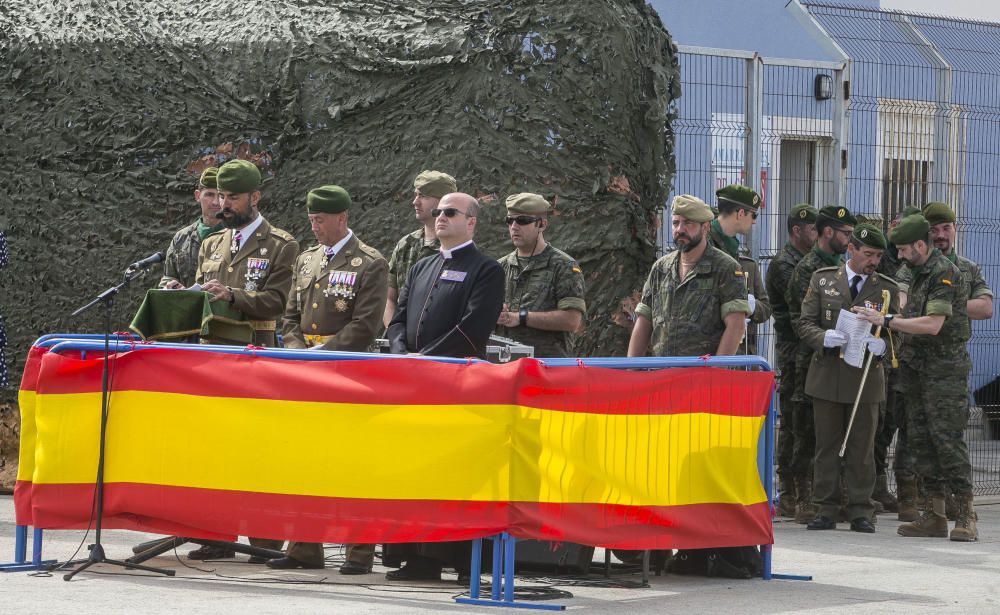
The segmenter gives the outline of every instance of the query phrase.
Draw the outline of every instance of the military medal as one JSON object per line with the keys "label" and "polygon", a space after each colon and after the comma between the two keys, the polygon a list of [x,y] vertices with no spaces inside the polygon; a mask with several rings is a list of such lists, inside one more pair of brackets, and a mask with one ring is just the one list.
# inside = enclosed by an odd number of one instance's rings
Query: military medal
{"label": "military medal", "polygon": [[338,299],[335,303],[335,307],[338,312],[343,312],[347,311],[348,307],[347,302],[343,299]]}
{"label": "military medal", "polygon": [[245,285],[244,289],[251,292],[257,290],[257,287],[256,282],[248,280]]}
{"label": "military medal", "polygon": [[352,267],[360,267],[363,261],[360,257],[354,257],[351,261],[350,263]]}
{"label": "military medal", "polygon": [[263,247],[260,250],[260,255],[265,257],[268,251],[267,248]]}
{"label": "military medal", "polygon": [[246,281],[245,290],[252,291],[257,289],[257,282],[264,277],[269,265],[269,260],[260,258],[247,258],[247,270],[245,275]]}

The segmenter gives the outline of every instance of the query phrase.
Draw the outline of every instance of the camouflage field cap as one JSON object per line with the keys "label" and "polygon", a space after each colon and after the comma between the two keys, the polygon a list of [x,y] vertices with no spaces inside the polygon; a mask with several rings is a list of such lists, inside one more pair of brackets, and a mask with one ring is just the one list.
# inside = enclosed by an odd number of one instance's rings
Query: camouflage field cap
{"label": "camouflage field cap", "polygon": [[238,159],[228,161],[219,168],[217,175],[217,189],[233,193],[248,193],[256,191],[261,183],[261,175],[257,166],[247,160]]}
{"label": "camouflage field cap", "polygon": [[440,198],[447,194],[457,191],[457,185],[455,179],[451,176],[442,172],[431,170],[424,170],[415,178],[413,183],[414,189],[418,191],[423,195],[435,198]]}
{"label": "camouflage field cap", "polygon": [[818,210],[810,204],[806,203],[799,203],[792,207],[788,215],[789,220],[810,223],[814,223],[818,214]]}
{"label": "camouflage field cap", "polygon": [[506,197],[505,205],[509,213],[515,213],[533,215],[544,215],[550,212],[552,208],[551,204],[539,194],[531,193],[520,193]]}
{"label": "camouflage field cap", "polygon": [[337,214],[348,210],[352,203],[351,198],[346,190],[339,186],[333,185],[327,185],[313,189],[307,194],[306,203],[308,213],[312,214],[319,213],[324,213]]}
{"label": "camouflage field cap", "polygon": [[919,214],[913,214],[903,218],[896,227],[889,233],[889,241],[897,246],[910,244],[920,240],[926,241],[930,226],[926,218]]}
{"label": "camouflage field cap", "polygon": [[829,205],[820,209],[817,216],[817,220],[822,218],[837,225],[844,226],[854,226],[858,224],[857,218],[849,212],[846,208],[833,205]]}
{"label": "camouflage field cap", "polygon": [[737,184],[730,184],[716,191],[716,197],[719,202],[726,201],[741,207],[755,211],[759,209],[761,202],[760,196],[754,191],[748,187]]}
{"label": "camouflage field cap", "polygon": [[931,226],[946,223],[954,223],[956,220],[956,213],[944,203],[940,202],[931,202],[924,206],[922,214]]}
{"label": "camouflage field cap", "polygon": [[715,217],[708,205],[700,199],[691,195],[679,195],[674,197],[672,204],[672,214],[677,215],[692,221],[701,223],[712,221]]}
{"label": "camouflage field cap", "polygon": [[869,223],[862,223],[854,227],[852,237],[857,241],[866,246],[883,250],[887,248],[887,242],[885,237],[881,230]]}
{"label": "camouflage field cap", "polygon": [[205,169],[202,173],[199,180],[199,186],[205,188],[210,188],[217,189],[217,179],[219,168],[212,166]]}

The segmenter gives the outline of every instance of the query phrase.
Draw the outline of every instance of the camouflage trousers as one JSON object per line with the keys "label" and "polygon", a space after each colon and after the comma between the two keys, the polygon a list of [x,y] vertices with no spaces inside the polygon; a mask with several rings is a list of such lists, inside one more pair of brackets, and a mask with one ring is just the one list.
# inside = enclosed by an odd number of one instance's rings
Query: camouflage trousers
{"label": "camouflage trousers", "polygon": [[793,423],[792,427],[793,437],[792,458],[790,467],[793,475],[808,477],[813,477],[813,460],[815,453],[815,435],[812,399],[804,393],[804,389],[809,366],[813,352],[804,345],[799,345],[795,354],[795,377],[793,398]]}
{"label": "camouflage trousers", "polygon": [[959,495],[972,493],[972,470],[967,446],[963,436],[969,415],[967,379],[970,367],[968,356],[963,353],[958,357],[936,357],[930,362],[925,356],[909,364],[904,362],[900,369],[900,382],[906,410],[908,446],[914,460],[916,472],[920,475],[929,493],[953,493]]}
{"label": "camouflage trousers", "polygon": [[790,478],[794,476],[793,470],[794,436],[794,410],[795,404],[793,400],[795,385],[795,352],[797,348],[797,342],[787,343],[776,343],[776,350],[778,377],[777,393],[779,402],[779,425],[776,444],[776,462],[778,475],[783,478]]}
{"label": "camouflage trousers", "polygon": [[898,369],[887,369],[887,390],[886,401],[880,407],[879,425],[876,433],[874,454],[877,474],[885,474],[888,470],[888,449],[895,435],[896,443],[894,454],[893,471],[897,475],[910,477],[914,475],[914,462],[909,451],[906,424],[906,407],[903,393],[899,388],[899,382]]}

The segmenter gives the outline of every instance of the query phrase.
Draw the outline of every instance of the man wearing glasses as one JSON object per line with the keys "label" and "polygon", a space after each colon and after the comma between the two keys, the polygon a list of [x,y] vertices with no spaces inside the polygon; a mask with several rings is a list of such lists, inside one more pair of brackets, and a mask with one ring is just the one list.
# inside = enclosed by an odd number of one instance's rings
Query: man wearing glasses
{"label": "man wearing glasses", "polygon": [[747,291],[750,312],[748,329],[746,335],[745,354],[756,354],[756,324],[765,322],[770,318],[772,311],[758,264],[755,260],[740,252],[740,243],[736,236],[740,234],[749,236],[758,216],[758,212],[761,202],[760,196],[754,191],[746,186],[732,184],[716,190],[718,217],[710,223],[709,244],[723,251],[740,263]]}
{"label": "man wearing glasses", "polygon": [[[802,304],[814,273],[821,268],[841,265],[841,257],[846,251],[857,219],[845,207],[827,206],[819,210],[816,220],[817,240],[811,251],[806,254],[795,267],[788,285],[785,296],[793,329],[797,330],[802,311]],[[792,463],[797,499],[795,522],[806,525],[815,518],[818,510],[812,500],[813,459],[815,451],[815,434],[811,400],[804,392],[806,378],[813,352],[811,348],[799,339],[799,345],[795,361],[796,369],[793,398],[795,414],[793,418],[794,444]]]}
{"label": "man wearing glasses", "polygon": [[552,209],[551,204],[539,194],[523,193],[509,196],[506,201],[507,215],[506,222],[515,250],[499,260],[505,275],[505,290],[503,311],[497,321],[499,334],[534,347],[534,357],[572,357],[572,334],[580,328],[586,310],[582,270],[573,258],[549,244],[544,238],[544,232],[548,227],[548,215]]}

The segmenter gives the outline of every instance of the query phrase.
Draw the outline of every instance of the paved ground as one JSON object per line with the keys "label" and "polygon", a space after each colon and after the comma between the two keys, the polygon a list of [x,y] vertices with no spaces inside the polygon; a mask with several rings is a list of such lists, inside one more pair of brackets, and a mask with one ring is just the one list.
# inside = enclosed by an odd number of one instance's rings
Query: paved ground
{"label": "paved ground", "polygon": [[[1000,501],[983,500],[978,507],[982,540],[967,545],[942,539],[903,539],[894,532],[899,523],[884,516],[875,535],[863,535],[844,530],[812,533],[793,523],[777,523],[774,572],[813,575],[814,581],[734,581],[674,576],[653,577],[650,588],[614,588],[598,575],[593,575],[594,586],[581,586],[567,579],[527,580],[522,585],[553,586],[573,595],[558,602],[580,613],[661,613],[665,611],[695,613],[839,613],[847,611],[871,613],[998,613],[1000,604]],[[167,579],[100,565],[67,583],[56,575],[0,574],[0,614],[29,613],[234,613],[242,615],[261,613],[405,613],[494,612],[487,608],[456,605],[451,598],[460,592],[454,582],[427,583],[419,587],[385,582],[381,567],[368,577],[343,577],[334,570],[282,572],[232,561],[201,564],[195,570],[171,554],[151,560],[151,564],[177,570],[177,577]],[[55,531],[46,533],[45,557],[64,559],[72,555],[83,537],[83,532]],[[9,495],[0,497],[0,562],[9,561],[13,554],[13,504]],[[131,546],[147,536],[131,532],[111,531],[103,535],[108,557],[128,557]],[[326,552],[331,562],[342,559],[341,549],[331,548]],[[638,583],[638,573],[613,578],[624,583]]]}

